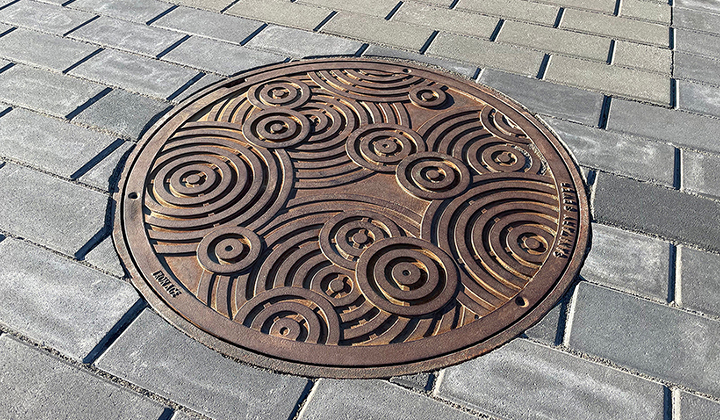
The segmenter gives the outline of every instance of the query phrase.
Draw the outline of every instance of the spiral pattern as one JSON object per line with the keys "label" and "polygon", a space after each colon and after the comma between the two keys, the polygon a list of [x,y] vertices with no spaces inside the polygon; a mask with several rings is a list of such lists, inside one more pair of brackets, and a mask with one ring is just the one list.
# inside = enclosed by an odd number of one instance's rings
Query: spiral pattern
{"label": "spiral pattern", "polygon": [[386,239],[372,246],[362,254],[356,269],[357,282],[365,297],[377,307],[390,313],[403,316],[414,316],[431,313],[442,308],[450,302],[457,292],[458,280],[457,270],[453,261],[445,252],[431,243],[416,238],[403,237]]}
{"label": "spiral pattern", "polygon": [[430,85],[426,86],[421,86],[411,89],[409,93],[409,100],[416,105],[426,108],[434,108],[443,105],[447,99],[447,95],[443,87],[439,87],[436,85]]}
{"label": "spiral pattern", "polygon": [[386,172],[391,173],[395,171],[395,165],[408,156],[415,153],[425,151],[425,142],[418,134],[409,128],[394,124],[381,123],[368,125],[356,131],[348,138],[346,150],[351,159],[357,164],[377,172]]}
{"label": "spiral pattern", "polygon": [[256,262],[262,249],[262,242],[259,236],[251,230],[241,227],[224,226],[216,229],[202,239],[198,246],[197,253],[198,262],[207,270],[217,274],[232,274],[240,272],[246,269]]}
{"label": "spiral pattern", "polygon": [[397,180],[404,189],[414,196],[429,200],[444,199],[458,195],[466,189],[470,182],[470,172],[463,162],[450,156],[435,152],[424,152],[409,156],[401,161],[397,168],[396,173]]}
{"label": "spiral pattern", "polygon": [[251,104],[262,109],[266,109],[272,107],[284,107],[292,109],[300,107],[309,101],[311,97],[311,89],[307,84],[297,79],[281,78],[264,82],[260,84],[250,87],[247,93],[247,97]]}
{"label": "spiral pattern", "polygon": [[422,78],[412,75],[413,69],[406,68],[403,72],[388,72],[380,70],[352,69],[324,70],[308,73],[313,82],[336,95],[362,101],[387,102],[399,102],[407,99],[409,91],[415,87],[430,84]]}
{"label": "spiral pattern", "polygon": [[295,110],[283,107],[274,107],[254,113],[245,121],[242,127],[242,131],[247,140],[258,146],[266,148],[281,148],[293,146],[306,140],[309,136],[311,128],[310,122],[306,116]]}

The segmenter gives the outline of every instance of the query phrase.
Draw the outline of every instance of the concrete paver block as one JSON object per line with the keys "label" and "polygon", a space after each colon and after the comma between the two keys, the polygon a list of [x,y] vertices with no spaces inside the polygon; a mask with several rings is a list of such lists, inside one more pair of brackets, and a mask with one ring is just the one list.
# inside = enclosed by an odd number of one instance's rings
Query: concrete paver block
{"label": "concrete paver block", "polygon": [[698,193],[705,194],[720,198],[720,184],[718,181],[718,175],[720,172],[720,161],[718,155],[713,155],[691,151],[683,151],[682,156],[682,180],[684,189]]}
{"label": "concrete paver block", "polygon": [[135,289],[129,284],[25,242],[9,238],[0,242],[0,264],[3,268],[0,274],[0,322],[19,332],[55,349],[74,360],[83,360],[133,305],[139,299]]}
{"label": "concrete paver block", "polygon": [[183,34],[141,24],[138,24],[103,16],[71,33],[68,37],[132,52],[154,56],[164,51],[182,38]]}
{"label": "concrete paver block", "polygon": [[168,63],[137,56],[113,50],[105,50],[99,54],[75,68],[69,73],[136,92],[163,99],[169,96],[183,86],[198,73],[195,71]]}
{"label": "concrete paver block", "polygon": [[490,17],[474,13],[467,12],[460,10],[451,10],[446,7],[443,8],[425,4],[412,2],[404,2],[403,4],[393,16],[391,20],[396,21],[400,21],[411,24],[430,27],[431,29],[475,36],[486,38],[490,37],[498,23],[499,19],[496,17]]}
{"label": "concrete paver block", "polygon": [[558,302],[539,322],[525,331],[525,335],[533,339],[545,342],[552,345],[556,344],[558,337],[558,332],[561,320],[564,316],[563,310],[564,308],[562,302]]}
{"label": "concrete paver block", "polygon": [[215,12],[219,12],[225,9],[231,4],[235,3],[235,0],[172,0],[173,3],[200,9],[210,10]]}
{"label": "concrete paver block", "polygon": [[129,150],[134,146],[134,143],[128,141],[123,143],[102,160],[94,166],[78,179],[81,182],[109,192],[115,192],[117,189],[117,179],[112,178],[115,174],[118,179],[122,169],[119,165],[120,161],[127,155]]}
{"label": "concrete paver block", "polygon": [[68,7],[82,10],[105,16],[109,16],[139,23],[145,23],[172,7],[167,3],[155,0],[74,0]]}
{"label": "concrete paver block", "polygon": [[660,72],[661,73],[670,74],[672,66],[672,50],[661,48],[624,41],[616,41],[613,64],[622,66],[639,68],[644,70]]}
{"label": "concrete paver block", "polygon": [[15,419],[49,418],[60,419],[82,419],[99,418],[111,420],[134,419],[158,419],[165,408],[150,400],[121,388],[105,380],[66,364],[62,361],[3,335],[0,339],[0,370],[4,376],[0,384],[0,405],[3,415]]}
{"label": "concrete paver block", "polygon": [[47,113],[59,117],[64,117],[91,98],[101,92],[105,88],[95,83],[79,79],[58,73],[21,65],[16,65],[0,74],[0,100],[16,105]]}
{"label": "concrete paver block", "polygon": [[535,3],[519,0],[461,0],[456,4],[455,9],[462,10],[467,10],[507,18],[523,20],[545,24],[552,25],[556,18],[559,7],[552,5]]}
{"label": "concrete paver block", "polygon": [[0,55],[15,62],[25,63],[58,71],[62,71],[86,57],[97,49],[95,46],[35,31],[20,28],[0,38]]}
{"label": "concrete paver block", "polygon": [[334,36],[310,32],[298,29],[270,25],[251,39],[247,46],[276,52],[286,57],[300,58],[314,56],[331,56],[354,55],[363,44],[360,42]]}
{"label": "concrete paver block", "polygon": [[0,10],[0,21],[18,26],[25,27],[61,35],[66,33],[93,18],[95,15],[88,13],[65,8],[55,5],[28,0],[22,0]]}
{"label": "concrete paver block", "polygon": [[588,35],[544,26],[512,21],[505,21],[496,41],[511,43],[541,50],[591,59],[606,62],[611,41],[607,38],[592,35]]}
{"label": "concrete paver block", "polygon": [[568,146],[578,160],[580,164],[610,172],[673,186],[674,178],[674,172],[675,148],[669,145],[627,135],[585,126],[552,118],[544,119]]}
{"label": "concrete paver block", "polygon": [[521,339],[517,339],[490,353],[465,363],[445,369],[439,377],[435,392],[437,396],[504,419],[621,419],[635,418],[663,420],[663,389],[662,385],[552,349]]}
{"label": "concrete paver block", "polygon": [[616,5],[616,0],[552,0],[551,3],[559,5],[565,7],[577,8],[593,10],[602,12],[607,13],[613,13]]}
{"label": "concrete paver block", "polygon": [[268,419],[287,419],[296,405],[308,382],[303,378],[273,373],[238,363],[219,354],[180,332],[147,308],[139,316],[95,363],[99,368],[204,414],[217,419],[257,418]]}
{"label": "concrete paver block", "polygon": [[720,244],[717,240],[720,235],[720,224],[707,222],[711,220],[720,220],[720,203],[715,201],[648,183],[641,182],[601,172],[597,177],[594,204],[594,215],[598,221],[621,226],[698,246],[709,250],[720,251]]}
{"label": "concrete paver block", "polygon": [[249,69],[264,65],[281,62],[286,58],[277,54],[255,50],[221,41],[217,41],[201,37],[193,36],[165,55],[163,60],[194,67],[206,71],[210,71],[227,76],[234,74],[240,71]]}
{"label": "concrete paver block", "polygon": [[155,26],[207,37],[234,43],[240,43],[263,25],[258,21],[231,16],[185,7],[178,7],[156,21],[151,26]]}
{"label": "concrete paver block", "polygon": [[172,102],[179,102],[198,92],[204,88],[219,81],[224,79],[224,77],[218,75],[212,74],[204,74],[201,78],[189,86],[177,96],[172,99]]}
{"label": "concrete paver block", "polygon": [[664,302],[668,296],[668,281],[670,257],[670,247],[667,242],[601,224],[594,223],[592,227],[592,249],[586,259],[580,274],[585,279],[656,299]]}
{"label": "concrete paver block", "polygon": [[94,248],[85,256],[84,260],[93,265],[117,277],[125,277],[125,272],[122,266],[116,250],[115,249],[112,238],[108,237]]}
{"label": "concrete paver block", "polygon": [[[319,420],[323,419],[332,420],[343,418],[370,418],[379,420],[410,419],[424,420],[441,419],[456,420],[475,419],[476,417],[433,400],[427,397],[404,389],[384,381],[374,380],[343,380],[321,379],[314,388],[300,413],[299,420]],[[408,402],[403,404],[398,404],[399,400]]]}
{"label": "concrete paver block", "polygon": [[720,316],[720,297],[716,291],[720,289],[720,255],[705,252],[686,247],[682,247],[680,251],[680,265],[681,269],[680,284],[682,306],[716,316]]}
{"label": "concrete paver block", "polygon": [[478,70],[476,66],[469,65],[454,61],[442,59],[421,54],[394,49],[376,45],[372,45],[363,52],[363,57],[388,57],[411,60],[436,66],[464,76],[468,78],[475,78]]}
{"label": "concrete paver block", "polygon": [[575,304],[568,344],[574,349],[608,359],[618,364],[661,379],[671,381],[714,396],[720,396],[720,323],[667,306],[639,299],[630,295],[582,282],[576,289]]}
{"label": "concrete paver block", "polygon": [[673,9],[673,23],[674,27],[691,29],[697,31],[709,32],[716,34],[720,34],[720,14],[710,13],[703,11],[696,10],[675,6]]}
{"label": "concrete paver block", "polygon": [[290,3],[286,1],[278,0],[240,0],[232,5],[226,12],[228,14],[249,18],[302,29],[313,30],[331,14],[332,10],[298,3]]}
{"label": "concrete paver block", "polygon": [[591,92],[536,79],[507,73],[486,68],[482,73],[479,81],[496,89],[516,100],[533,112],[551,115],[588,125],[597,125],[599,120],[603,101],[603,95]]}
{"label": "concrete paver block", "polygon": [[677,51],[692,53],[720,59],[720,35],[703,33],[680,29],[675,29],[675,46]]}
{"label": "concrete paver block", "polygon": [[428,373],[417,373],[419,374],[406,375],[394,377],[390,378],[390,382],[403,386],[407,388],[412,388],[420,391],[424,391],[429,390],[430,382],[432,378],[432,375]]}
{"label": "concrete paver block", "polygon": [[664,47],[668,47],[669,39],[669,27],[653,23],[578,10],[572,9],[566,9],[560,27],[577,30],[610,37],[653,44]]}
{"label": "concrete paver block", "polygon": [[674,73],[676,77],[683,79],[691,79],[713,84],[720,85],[720,61],[715,59],[697,56],[698,55],[676,52],[674,59]]}
{"label": "concrete paver block", "polygon": [[328,21],[322,28],[322,32],[355,38],[367,41],[379,43],[415,51],[419,51],[425,44],[433,32],[430,28],[394,21],[387,21],[382,18],[346,12],[339,12]]}
{"label": "concrete paver block", "polygon": [[343,11],[355,13],[366,14],[384,18],[393,10],[397,3],[393,0],[300,0],[301,3],[311,4],[314,5],[337,11]]}
{"label": "concrete paver block", "polygon": [[720,13],[720,5],[717,1],[713,0],[674,0],[674,5],[681,7],[693,9],[702,10],[714,13]]}
{"label": "concrete paver block", "polygon": [[720,87],[713,86],[682,80],[677,81],[678,89],[678,108],[685,110],[711,115],[716,117],[720,117]]}
{"label": "concrete paver block", "polygon": [[102,133],[64,122],[23,109],[17,108],[0,118],[0,155],[15,159],[64,177],[69,178],[79,169],[115,140],[115,138]]}
{"label": "concrete paver block", "polygon": [[720,420],[720,403],[685,392],[680,391],[680,407],[679,411],[681,420]]}
{"label": "concrete paver block", "polygon": [[87,243],[95,234],[103,228],[108,197],[102,194],[39,172],[23,167],[7,163],[0,174],[0,229],[10,232],[71,256]]}
{"label": "concrete paver block", "polygon": [[671,11],[672,7],[666,2],[663,3],[649,2],[645,0],[623,0],[620,10],[619,16],[624,17],[635,18],[657,22],[669,25],[671,22]]}

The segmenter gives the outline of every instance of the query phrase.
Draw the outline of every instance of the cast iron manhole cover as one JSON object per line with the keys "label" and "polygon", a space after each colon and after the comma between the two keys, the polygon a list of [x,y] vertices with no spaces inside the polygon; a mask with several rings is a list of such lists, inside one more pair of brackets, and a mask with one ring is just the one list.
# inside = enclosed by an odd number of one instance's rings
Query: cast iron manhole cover
{"label": "cast iron manhole cover", "polygon": [[189,98],[153,127],[129,159],[120,185],[115,240],[135,285],[157,311],[189,335],[226,354],[262,366],[302,375],[340,377],[381,377],[433,369],[477,356],[511,339],[542,317],[564,293],[581,266],[588,238],[588,207],[582,180],[567,151],[547,128],[513,101],[485,87],[421,67],[402,63],[353,59],[328,59],[281,64],[254,70],[215,85]]}

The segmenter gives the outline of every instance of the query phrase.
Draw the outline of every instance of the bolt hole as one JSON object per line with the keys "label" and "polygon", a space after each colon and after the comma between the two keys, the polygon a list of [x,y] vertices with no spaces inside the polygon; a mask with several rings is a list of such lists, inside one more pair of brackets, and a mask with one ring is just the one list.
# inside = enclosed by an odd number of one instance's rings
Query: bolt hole
{"label": "bolt hole", "polygon": [[410,73],[410,69],[404,68],[403,71],[405,73]]}
{"label": "bolt hole", "polygon": [[403,270],[402,273],[404,276],[408,276],[410,275],[410,271],[408,270]]}
{"label": "bolt hole", "polygon": [[528,305],[528,301],[523,297],[519,296],[515,298],[515,302],[518,306],[522,307],[526,307]]}
{"label": "bolt hole", "polygon": [[136,199],[138,198],[138,194],[136,192],[132,192],[128,194],[128,197],[131,199]]}

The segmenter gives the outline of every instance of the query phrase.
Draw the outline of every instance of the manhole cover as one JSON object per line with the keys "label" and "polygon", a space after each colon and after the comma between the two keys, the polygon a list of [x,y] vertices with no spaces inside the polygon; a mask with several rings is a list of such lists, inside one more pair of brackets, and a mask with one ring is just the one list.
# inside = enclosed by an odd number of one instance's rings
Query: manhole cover
{"label": "manhole cover", "polygon": [[147,134],[129,160],[120,185],[115,240],[136,287],[163,316],[188,334],[223,353],[265,367],[303,375],[339,377],[381,377],[433,369],[477,356],[511,339],[538,320],[561,297],[579,269],[588,239],[588,206],[581,177],[567,152],[551,132],[514,102],[482,86],[420,67],[392,62],[351,59],[330,59],[281,64],[251,71],[208,88],[178,106]]}

